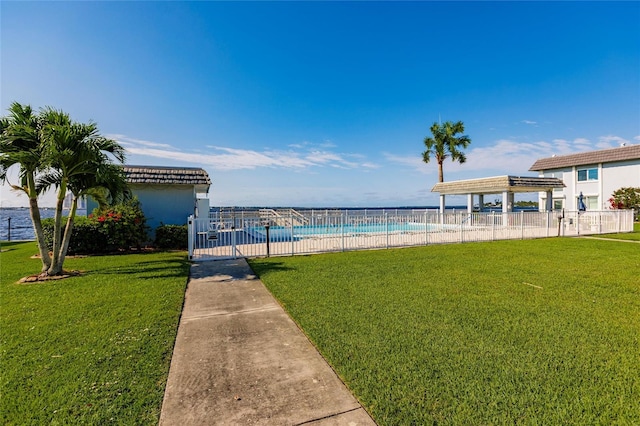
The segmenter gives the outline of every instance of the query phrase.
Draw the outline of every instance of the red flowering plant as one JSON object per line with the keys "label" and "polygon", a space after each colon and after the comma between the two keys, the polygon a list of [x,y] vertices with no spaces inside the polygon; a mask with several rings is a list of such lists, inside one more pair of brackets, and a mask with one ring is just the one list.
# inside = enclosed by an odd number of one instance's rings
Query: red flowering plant
{"label": "red flowering plant", "polygon": [[612,209],[624,209],[624,203],[620,201],[617,201],[615,198],[611,197],[608,201]]}
{"label": "red flowering plant", "polygon": [[640,188],[636,187],[623,187],[613,192],[612,197],[608,200],[612,209],[634,209],[635,213],[635,220],[638,220],[638,216],[640,212]]}
{"label": "red flowering plant", "polygon": [[[75,219],[68,250],[68,255],[81,254],[97,254],[127,251],[134,247],[138,249],[148,241],[146,221],[137,198],[128,202],[94,210],[94,212],[86,217],[79,216]],[[43,224],[43,229],[45,236],[45,242],[51,249],[53,242],[53,219],[44,219]]]}
{"label": "red flowering plant", "polygon": [[147,241],[147,232],[146,221],[138,200],[134,198],[130,201],[101,209],[96,209],[90,217],[97,225],[99,232],[103,238],[103,243],[107,251],[124,251],[134,248],[139,248]]}

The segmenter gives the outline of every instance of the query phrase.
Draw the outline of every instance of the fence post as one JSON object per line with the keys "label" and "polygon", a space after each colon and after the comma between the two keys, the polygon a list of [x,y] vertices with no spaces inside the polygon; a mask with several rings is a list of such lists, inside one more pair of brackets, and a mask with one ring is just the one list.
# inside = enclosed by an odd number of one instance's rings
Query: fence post
{"label": "fence post", "polygon": [[522,210],[520,211],[521,229],[521,238],[523,241],[524,237],[524,211]]}
{"label": "fence post", "polygon": [[232,248],[232,255],[233,259],[237,259],[236,244],[236,228],[235,223],[236,221],[234,216],[231,228]]}
{"label": "fence post", "polygon": [[491,217],[492,231],[492,241],[495,241],[495,215],[492,211],[491,213]]}
{"label": "fence post", "polygon": [[425,245],[428,245],[429,241],[428,242],[428,237],[429,233],[428,232],[428,212],[429,211],[425,210],[424,218],[425,230]]}
{"label": "fence post", "polygon": [[602,234],[602,211],[599,211],[598,214],[598,234]]}
{"label": "fence post", "polygon": [[266,235],[266,256],[269,257],[270,257],[270,225],[268,224],[265,225]]}
{"label": "fence post", "polygon": [[8,230],[7,228],[8,241],[11,241],[11,217],[8,217]]}
{"label": "fence post", "polygon": [[291,240],[291,252],[292,256],[295,255],[295,248],[294,233],[293,216],[291,210],[290,212],[290,220]]}
{"label": "fence post", "polygon": [[388,250],[389,246],[389,232],[388,219],[388,215],[385,211],[384,216],[385,220],[386,238],[386,247]]}
{"label": "fence post", "polygon": [[188,246],[189,260],[193,260],[194,250],[194,230],[193,215],[188,216]]}
{"label": "fence post", "polygon": [[340,217],[341,221],[341,239],[342,250],[344,253],[345,249],[345,235],[344,228],[345,223],[344,216],[346,214],[342,213]]}

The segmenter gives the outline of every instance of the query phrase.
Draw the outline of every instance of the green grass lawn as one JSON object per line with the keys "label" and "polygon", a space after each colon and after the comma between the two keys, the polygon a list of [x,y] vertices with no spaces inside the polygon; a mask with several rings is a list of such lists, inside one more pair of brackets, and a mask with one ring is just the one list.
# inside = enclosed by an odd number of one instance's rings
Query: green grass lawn
{"label": "green grass lawn", "polygon": [[39,272],[40,261],[29,257],[38,252],[35,243],[3,243],[0,260],[0,424],[9,425],[38,424],[139,424],[156,425],[158,421],[189,270],[185,252],[70,258],[65,261],[65,269],[86,271],[82,276],[55,281],[26,284],[15,283],[22,277]]}
{"label": "green grass lawn", "polygon": [[253,269],[293,317],[380,425],[469,424],[640,424],[640,246],[623,242],[570,238],[444,245],[403,249],[353,252],[250,260]]}
{"label": "green grass lawn", "polygon": [[640,241],[640,222],[636,222],[634,225],[634,231],[630,233],[608,234],[597,235],[598,237],[614,239],[630,240],[635,241]]}

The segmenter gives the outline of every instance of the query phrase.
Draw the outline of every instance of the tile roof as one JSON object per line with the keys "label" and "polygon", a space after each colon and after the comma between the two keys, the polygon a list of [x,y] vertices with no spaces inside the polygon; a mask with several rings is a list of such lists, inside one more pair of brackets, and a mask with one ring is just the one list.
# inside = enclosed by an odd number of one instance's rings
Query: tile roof
{"label": "tile roof", "polygon": [[538,160],[530,167],[529,171],[540,171],[575,166],[614,162],[640,159],[640,144],[635,144],[627,146],[609,149],[585,152],[581,153],[543,158]]}
{"label": "tile roof", "polygon": [[482,178],[438,183],[432,188],[432,192],[438,192],[442,194],[493,194],[500,193],[504,191],[515,192],[536,192],[550,190],[554,188],[563,188],[565,186],[562,180],[557,178],[539,177],[501,176],[496,177]]}
{"label": "tile roof", "polygon": [[147,166],[136,166],[128,165],[123,167],[128,183],[133,184],[167,184],[190,185],[204,185],[209,186],[211,181],[206,171],[201,168],[173,167]]}

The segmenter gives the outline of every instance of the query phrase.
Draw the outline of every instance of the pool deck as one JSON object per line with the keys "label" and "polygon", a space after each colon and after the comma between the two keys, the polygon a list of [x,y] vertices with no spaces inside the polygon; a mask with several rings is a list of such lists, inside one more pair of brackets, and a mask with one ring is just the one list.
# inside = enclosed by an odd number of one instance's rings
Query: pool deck
{"label": "pool deck", "polygon": [[[411,231],[398,231],[387,234],[379,233],[346,234],[342,236],[319,235],[297,239],[293,241],[269,242],[269,255],[276,256],[281,255],[304,254],[357,250],[394,248],[477,241],[486,241],[528,238],[542,238],[556,235],[557,230],[549,228],[529,227],[504,227],[462,228],[457,228],[439,232]],[[266,242],[248,244],[236,244],[234,253],[232,245],[215,246],[193,250],[193,260],[217,258],[250,257],[267,256]]]}

